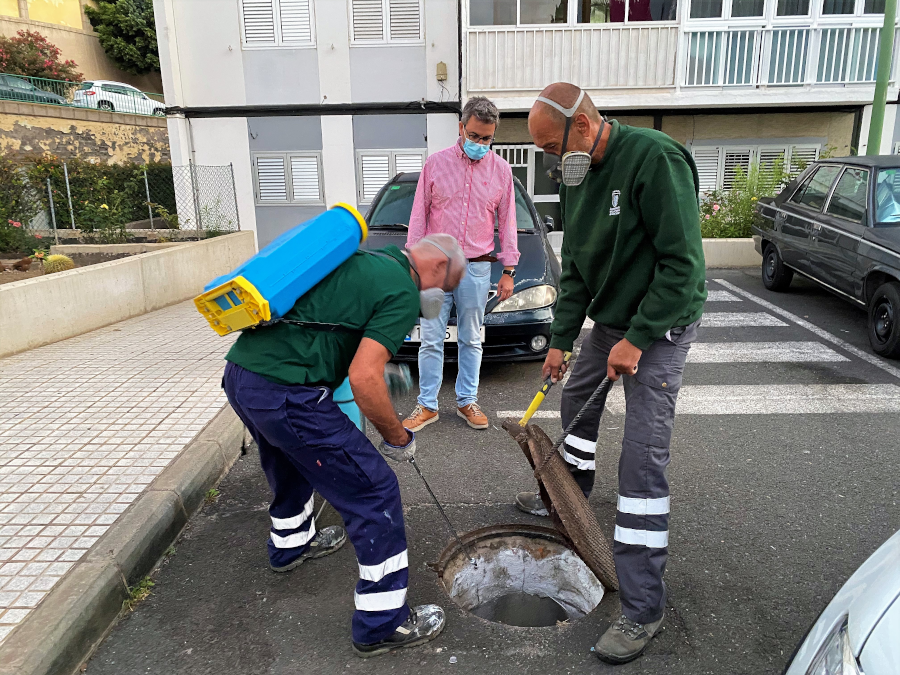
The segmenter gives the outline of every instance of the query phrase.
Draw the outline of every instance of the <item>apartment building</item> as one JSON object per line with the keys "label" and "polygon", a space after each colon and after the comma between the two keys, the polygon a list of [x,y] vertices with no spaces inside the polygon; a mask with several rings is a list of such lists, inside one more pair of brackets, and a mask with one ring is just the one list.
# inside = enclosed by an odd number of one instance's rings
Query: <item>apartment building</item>
{"label": "apartment building", "polygon": [[[166,101],[184,111],[168,120],[175,163],[234,164],[242,226],[256,228],[260,244],[338,200],[364,207],[395,172],[417,170],[427,155],[456,141],[458,105],[474,94],[494,99],[503,114],[495,149],[507,158],[544,215],[558,216],[557,186],[541,172],[541,154],[531,143],[526,124],[527,111],[543,86],[560,79],[582,85],[605,114],[629,124],[658,128],[688,146],[696,158],[704,190],[729,187],[734,167],[781,156],[789,166],[816,158],[825,148],[836,155],[865,152],[885,0],[396,0],[155,0]],[[896,47],[881,153],[900,149]]]}

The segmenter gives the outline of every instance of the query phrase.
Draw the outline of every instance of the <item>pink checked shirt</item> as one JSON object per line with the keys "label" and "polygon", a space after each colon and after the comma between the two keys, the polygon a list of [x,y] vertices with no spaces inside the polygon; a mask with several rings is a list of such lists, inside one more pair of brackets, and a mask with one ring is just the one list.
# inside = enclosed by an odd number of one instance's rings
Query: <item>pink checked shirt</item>
{"label": "pink checked shirt", "polygon": [[494,223],[497,216],[501,249],[497,257],[506,266],[515,266],[518,262],[516,215],[512,171],[507,161],[492,151],[479,161],[472,161],[463,151],[459,142],[452,146],[429,156],[421,173],[410,218],[407,247],[411,246],[428,234],[444,233],[455,237],[459,242],[467,258],[471,259],[492,253],[494,249]]}

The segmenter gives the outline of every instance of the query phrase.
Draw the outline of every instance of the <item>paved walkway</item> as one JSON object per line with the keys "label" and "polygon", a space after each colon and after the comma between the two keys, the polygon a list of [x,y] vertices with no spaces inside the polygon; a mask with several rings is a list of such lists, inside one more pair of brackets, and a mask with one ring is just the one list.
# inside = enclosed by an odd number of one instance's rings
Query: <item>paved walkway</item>
{"label": "paved walkway", "polygon": [[233,339],[216,336],[190,303],[184,303],[70,339],[0,360],[0,642],[23,619],[159,473],[226,403],[220,384],[223,356]]}

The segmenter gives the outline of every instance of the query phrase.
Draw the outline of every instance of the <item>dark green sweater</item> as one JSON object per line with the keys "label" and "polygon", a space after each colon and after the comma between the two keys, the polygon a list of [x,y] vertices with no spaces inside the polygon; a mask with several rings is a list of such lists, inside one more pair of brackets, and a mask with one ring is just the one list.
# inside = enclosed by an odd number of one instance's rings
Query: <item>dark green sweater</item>
{"label": "dark green sweater", "polygon": [[705,266],[699,222],[697,173],[692,157],[684,147],[660,131],[622,125],[614,120],[603,160],[592,166],[581,186],[560,189],[563,232],[561,282],[550,346],[570,352],[587,315],[597,323],[626,331],[626,340],[644,350],[674,327],[689,325],[701,316],[706,297]]}

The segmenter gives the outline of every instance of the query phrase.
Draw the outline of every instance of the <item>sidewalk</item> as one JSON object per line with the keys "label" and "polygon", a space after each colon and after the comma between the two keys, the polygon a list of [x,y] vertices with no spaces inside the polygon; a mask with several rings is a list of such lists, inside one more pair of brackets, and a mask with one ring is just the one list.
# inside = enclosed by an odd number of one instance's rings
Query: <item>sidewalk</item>
{"label": "sidewalk", "polygon": [[183,303],[70,339],[0,360],[0,643],[42,600],[52,588],[226,403],[220,384],[224,354],[233,340],[215,335],[190,303]]}

